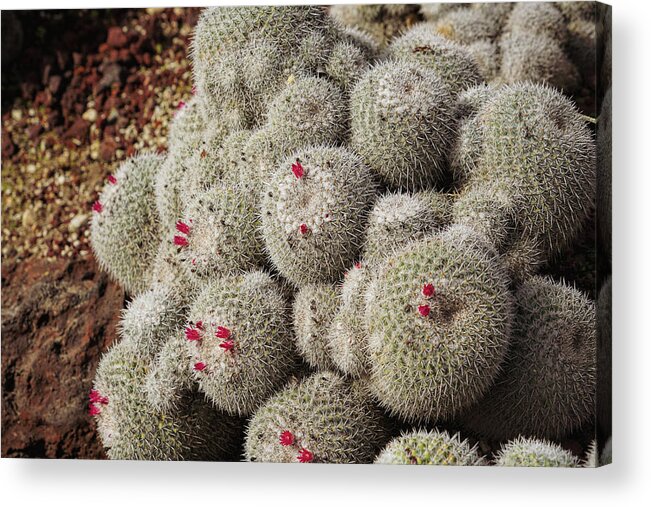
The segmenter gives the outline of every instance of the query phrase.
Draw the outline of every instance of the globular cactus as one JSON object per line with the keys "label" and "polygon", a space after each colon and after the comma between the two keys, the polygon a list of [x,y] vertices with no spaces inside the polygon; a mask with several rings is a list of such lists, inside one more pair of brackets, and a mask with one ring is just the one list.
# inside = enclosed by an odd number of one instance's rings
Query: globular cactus
{"label": "globular cactus", "polygon": [[580,82],[580,76],[578,71],[563,49],[559,42],[548,35],[519,31],[505,35],[502,39],[500,47],[501,54],[500,79],[506,83],[516,83],[528,81],[535,83],[545,83],[569,93],[578,89]]}
{"label": "globular cactus", "polygon": [[386,260],[372,289],[373,297],[367,297],[365,317],[369,335],[372,390],[382,405],[395,415],[405,420],[418,422],[435,421],[453,416],[479,400],[488,390],[500,371],[510,340],[513,302],[506,277],[491,247],[469,231],[459,239],[442,234],[409,244],[405,249]]}
{"label": "globular cactus", "polygon": [[550,2],[521,2],[515,4],[506,23],[505,31],[509,33],[529,33],[533,35],[545,35],[550,37],[562,46],[567,42],[568,36],[566,24],[562,14],[556,6]]}
{"label": "globular cactus", "polygon": [[293,321],[297,347],[301,355],[310,366],[320,370],[330,370],[334,368],[328,344],[328,332],[339,303],[336,289],[332,284],[319,283],[305,285],[297,292],[293,304]]}
{"label": "globular cactus", "polygon": [[137,345],[137,349],[144,357],[149,358],[153,356],[167,340],[171,338],[176,330],[185,322],[189,305],[186,294],[180,293],[176,288],[156,283],[152,288],[141,293],[129,303],[127,309],[123,311],[119,327],[121,336],[130,337]]}
{"label": "globular cactus", "polygon": [[189,192],[188,183],[192,171],[191,169],[194,155],[202,153],[203,136],[190,136],[180,140],[168,154],[156,176],[155,183],[155,194],[156,204],[163,232],[167,233],[173,231],[177,220],[181,217],[185,206],[186,199],[183,194]]}
{"label": "globular cactus", "polygon": [[329,78],[343,90],[349,92],[361,77],[371,66],[370,58],[366,55],[364,50],[355,43],[345,40],[335,45],[329,58],[325,66],[325,70]]}
{"label": "globular cactus", "polygon": [[324,78],[314,77],[295,78],[270,104],[267,117],[267,125],[273,131],[273,135],[283,140],[295,150],[307,145],[337,144],[342,142],[346,133],[348,117],[347,104],[339,88],[334,84]]}
{"label": "globular cactus", "polygon": [[320,282],[335,282],[358,255],[369,209],[375,197],[377,188],[370,171],[355,154],[342,147],[314,147],[296,153],[280,164],[263,192],[261,210],[262,231],[269,256],[282,275],[297,285]]}
{"label": "globular cactus", "polygon": [[375,464],[424,465],[442,465],[467,466],[486,465],[485,461],[479,454],[476,445],[472,446],[465,440],[461,440],[459,433],[452,436],[446,431],[435,429],[430,431],[420,430],[407,433],[390,441],[375,460]]}
{"label": "globular cactus", "polygon": [[443,181],[446,176],[446,154],[456,134],[456,127],[452,112],[453,97],[448,87],[435,72],[415,63],[390,61],[378,65],[364,75],[351,93],[351,134],[350,145],[364,160],[392,188],[414,191],[431,187]]}
{"label": "globular cactus", "polygon": [[412,241],[423,238],[450,224],[452,213],[452,195],[430,191],[423,191],[411,194],[389,193],[379,197],[370,213],[363,252],[364,260],[371,264],[377,264]]}
{"label": "globular cactus", "polygon": [[201,100],[195,95],[186,102],[182,101],[178,103],[176,112],[170,124],[167,138],[169,151],[173,150],[176,146],[181,145],[186,142],[189,137],[201,137],[206,127],[206,122],[202,114],[202,107]]}
{"label": "globular cactus", "polygon": [[241,127],[254,128],[262,123],[269,102],[292,74],[314,73],[324,64],[335,41],[335,26],[319,6],[245,6],[230,8],[210,8],[203,11],[197,25],[191,47],[195,80],[208,114],[224,112],[228,114],[237,113],[241,118]]}
{"label": "globular cactus", "polygon": [[[503,194],[503,200],[513,206],[511,243],[524,238],[543,247],[545,255],[557,255],[576,239],[594,207],[595,181],[595,148],[591,133],[572,103],[558,92],[545,86],[526,83],[500,87],[478,112],[475,118],[480,128],[471,133],[480,137],[472,141],[474,161],[468,172],[471,176],[455,204],[455,221],[461,221],[485,211],[470,204],[485,188],[497,185]],[[508,247],[506,243],[499,251],[504,251]]]}
{"label": "globular cactus", "polygon": [[476,434],[493,439],[502,440],[519,436],[546,438],[558,438],[581,426],[593,415],[596,395],[596,350],[595,305],[585,295],[570,286],[542,277],[536,276],[523,283],[514,295],[517,305],[511,348],[503,372],[485,397],[462,418],[466,427]]}
{"label": "globular cactus", "polygon": [[191,365],[190,354],[180,325],[174,332],[169,335],[168,339],[153,358],[150,368],[144,380],[143,389],[149,404],[160,412],[171,412],[179,408],[191,392],[195,391]]}
{"label": "globular cactus", "polygon": [[394,37],[403,32],[418,19],[417,13],[418,9],[417,5],[400,4],[352,5],[339,4],[330,6],[330,15],[345,26],[361,29],[373,36],[377,43],[384,46]]}
{"label": "globular cactus", "polygon": [[451,10],[435,22],[434,28],[438,34],[458,43],[466,45],[482,40],[492,40],[498,37],[509,12],[510,8],[507,4],[475,4],[469,7]]}
{"label": "globular cactus", "polygon": [[219,184],[204,192],[194,195],[185,211],[183,219],[176,223],[177,232],[172,241],[180,247],[180,256],[184,266],[192,276],[202,280],[242,272],[260,267],[264,261],[263,243],[258,230],[259,220],[255,197],[247,189]]}
{"label": "globular cactus", "polygon": [[432,26],[428,24],[420,24],[415,26],[403,35],[393,41],[387,49],[388,55],[397,59],[417,63],[428,69],[435,71],[448,87],[452,93],[456,94],[469,87],[479,84],[482,80],[480,71],[475,61],[470,53],[465,47],[448,40],[436,34]]}
{"label": "globular cactus", "polygon": [[222,460],[230,458],[236,450],[240,437],[242,423],[235,418],[220,413],[203,400],[203,396],[190,395],[181,401],[175,410],[161,412],[148,403],[143,387],[149,364],[128,336],[103,355],[97,371],[93,389],[90,395],[90,413],[95,417],[99,435],[110,459],[165,460]]}
{"label": "globular cactus", "polygon": [[509,442],[503,446],[496,456],[495,463],[498,466],[537,467],[579,467],[579,462],[578,458],[568,451],[563,449],[560,445],[544,440],[531,439],[520,437]]}
{"label": "globular cactus", "polygon": [[93,208],[94,214],[91,225],[91,245],[101,268],[106,271],[131,294],[136,294],[146,289],[149,284],[151,267],[157,252],[162,236],[162,231],[156,207],[153,182],[164,161],[164,157],[152,154],[142,154],[128,160],[121,165],[115,174],[109,177],[109,182],[105,187]]}
{"label": "globular cactus", "polygon": [[193,375],[200,388],[214,405],[227,413],[239,415],[249,415],[288,379],[296,365],[296,359],[288,304],[278,283],[263,271],[254,271],[247,274],[211,280],[203,288],[193,303],[189,315],[189,322],[185,332],[192,354]]}
{"label": "globular cactus", "polygon": [[367,374],[369,369],[368,358],[367,332],[364,320],[365,291],[372,276],[369,267],[360,262],[356,262],[352,268],[347,272],[339,293],[340,304],[332,321],[328,335],[328,342],[331,356],[333,361],[339,370],[352,377],[359,377]]}
{"label": "globular cactus", "polygon": [[289,385],[269,399],[252,417],[247,432],[245,446],[246,461],[271,462],[358,463],[371,463],[378,450],[384,446],[389,437],[385,419],[369,398],[360,382],[350,382],[331,372],[319,372],[294,385]]}

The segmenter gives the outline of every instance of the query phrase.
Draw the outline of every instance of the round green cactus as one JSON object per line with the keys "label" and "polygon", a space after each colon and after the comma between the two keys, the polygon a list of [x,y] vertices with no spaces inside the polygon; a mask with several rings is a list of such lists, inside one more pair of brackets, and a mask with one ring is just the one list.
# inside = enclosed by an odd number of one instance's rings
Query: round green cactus
{"label": "round green cactus", "polygon": [[372,275],[368,267],[361,262],[356,262],[352,269],[347,272],[340,291],[340,304],[333,319],[328,336],[329,345],[331,356],[338,369],[352,377],[359,377],[367,374],[369,368],[368,359],[367,334],[364,319],[365,291]]}
{"label": "round green cactus", "polygon": [[131,294],[138,294],[149,286],[151,266],[156,256],[162,233],[157,211],[154,193],[154,184],[155,178],[163,163],[164,157],[152,154],[143,154],[132,158],[123,163],[111,178],[93,207],[94,213],[91,224],[91,245],[101,268],[105,271]]}
{"label": "round green cactus", "polygon": [[331,283],[337,280],[358,255],[369,209],[375,197],[377,188],[370,171],[356,155],[344,148],[328,147],[316,147],[297,152],[281,163],[267,184],[262,197],[262,231],[269,256],[280,273],[297,285],[321,282]]}
{"label": "round green cactus", "polygon": [[510,339],[513,301],[508,288],[508,280],[490,246],[470,232],[464,236],[442,234],[409,244],[406,248],[385,261],[372,291],[372,297],[367,297],[365,315],[369,338],[372,390],[382,404],[394,415],[411,422],[435,421],[455,415],[480,399],[487,391],[500,371]]}
{"label": "round green cactus", "polygon": [[203,10],[196,27],[191,49],[195,79],[199,93],[202,97],[208,113],[235,112],[242,118],[242,127],[254,128],[262,123],[269,102],[282,88],[289,77],[303,72],[312,73],[324,65],[335,39],[334,24],[319,6],[243,6],[231,8],[211,8]]}
{"label": "round green cactus", "polygon": [[238,273],[259,267],[264,263],[263,243],[258,231],[259,219],[255,196],[245,189],[223,185],[217,185],[193,197],[185,212],[182,220],[177,223],[177,233],[172,240],[181,248],[180,255],[184,266],[192,276],[203,279]]}
{"label": "round green cactus", "polygon": [[143,387],[143,383],[148,371],[148,361],[144,359],[134,343],[127,337],[103,355],[98,368],[91,397],[91,413],[96,419],[98,432],[110,459],[135,460],[226,460],[236,452],[241,432],[241,421],[220,413],[203,400],[203,396],[190,395],[181,401],[176,409],[169,411],[159,411],[148,403]]}
{"label": "round green cactus", "polygon": [[211,280],[205,285],[193,303],[189,315],[189,323],[186,329],[186,337],[190,343],[194,377],[200,388],[216,407],[230,414],[249,415],[269,396],[283,385],[293,371],[297,363],[294,348],[289,307],[280,287],[270,276],[260,271],[255,271],[247,274]]}
{"label": "round green cactus", "polygon": [[340,143],[346,134],[348,117],[347,104],[343,98],[342,93],[338,87],[324,78],[312,77],[295,78],[270,104],[267,119],[267,124],[275,136],[282,139],[295,149],[308,145],[335,144]]}
{"label": "round green cactus", "polygon": [[384,417],[371,401],[359,381],[352,383],[331,372],[319,372],[296,384],[289,385],[269,399],[254,415],[248,427],[245,446],[245,456],[248,461],[271,462],[357,463],[371,463],[378,450],[385,444],[389,437]]}
{"label": "round green cactus", "polygon": [[503,372],[485,397],[462,418],[466,427],[476,434],[492,439],[503,440],[517,436],[545,438],[558,438],[581,426],[593,415],[596,396],[596,339],[594,303],[575,288],[536,275],[522,284],[515,294],[517,304],[512,343],[507,361],[503,367]]}
{"label": "round green cactus", "polygon": [[147,358],[151,358],[185,321],[189,305],[185,295],[175,288],[159,284],[155,284],[151,289],[141,293],[129,303],[127,309],[123,311],[119,327],[121,336],[130,337],[137,345],[138,350]]}
{"label": "round green cactus", "polygon": [[403,35],[393,41],[387,49],[388,55],[397,59],[417,63],[428,69],[435,71],[448,87],[452,93],[456,94],[467,88],[479,84],[482,80],[480,71],[473,57],[465,47],[448,40],[435,33],[433,26],[427,24],[420,24],[415,26]]}
{"label": "round green cactus", "polygon": [[466,440],[462,441],[458,433],[452,436],[448,432],[435,429],[431,431],[420,430],[407,433],[390,441],[383,451],[375,459],[375,464],[433,465],[473,466],[486,464],[484,460],[479,454],[476,446],[471,446]]}
{"label": "round green cactus", "polygon": [[578,458],[568,451],[563,449],[560,445],[544,440],[531,439],[520,437],[505,444],[497,454],[495,461],[496,466],[529,467],[579,467],[579,462]]}
{"label": "round green cactus", "polygon": [[[513,207],[510,241],[526,240],[533,244],[540,244],[548,256],[557,255],[576,239],[594,207],[595,183],[595,145],[590,131],[572,103],[560,93],[545,86],[526,83],[500,87],[480,109],[476,116],[479,127],[481,147],[473,150],[475,160],[471,175],[463,191],[472,201],[487,188],[497,186],[504,195],[502,199]],[[464,220],[490,210],[481,199],[479,208],[472,206],[462,194],[455,204],[455,221]],[[506,243],[499,250],[504,252],[510,243]]]}
{"label": "round green cactus", "polygon": [[328,370],[334,368],[328,345],[328,332],[339,303],[335,286],[328,284],[322,283],[318,284],[307,284],[298,291],[294,300],[293,307],[294,328],[296,339],[297,347],[302,356],[311,366],[320,370]]}
{"label": "round green cactus", "polygon": [[444,194],[432,191],[423,191],[410,194],[390,193],[378,198],[369,216],[369,220],[363,252],[363,256],[366,262],[376,264],[406,245],[411,241],[423,238],[450,224],[452,212],[452,197],[448,194]]}
{"label": "round green cactus", "polygon": [[448,87],[437,73],[413,62],[389,61],[378,65],[362,77],[351,93],[351,134],[350,145],[364,160],[390,187],[412,191],[430,188],[444,180],[446,175],[446,154],[456,135],[456,124],[452,111],[453,97]]}

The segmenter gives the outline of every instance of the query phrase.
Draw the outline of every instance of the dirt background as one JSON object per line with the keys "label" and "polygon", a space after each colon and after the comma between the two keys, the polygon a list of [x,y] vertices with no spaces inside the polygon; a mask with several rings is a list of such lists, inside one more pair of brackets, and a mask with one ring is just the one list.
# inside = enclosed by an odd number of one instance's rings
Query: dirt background
{"label": "dirt background", "polygon": [[125,293],[98,270],[88,243],[90,208],[108,175],[123,160],[141,149],[165,150],[167,126],[178,103],[191,95],[191,73],[186,47],[198,14],[198,9],[103,10],[39,11],[2,11],[2,457],[105,458],[87,409],[87,397],[100,355],[114,340]]}

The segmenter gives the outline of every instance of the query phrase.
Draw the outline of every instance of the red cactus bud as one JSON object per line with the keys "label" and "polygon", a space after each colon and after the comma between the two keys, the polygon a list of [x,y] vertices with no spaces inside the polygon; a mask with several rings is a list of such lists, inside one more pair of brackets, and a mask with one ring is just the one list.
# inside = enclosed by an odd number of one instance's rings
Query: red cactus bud
{"label": "red cactus bud", "polygon": [[289,446],[293,444],[295,440],[295,438],[293,434],[289,431],[285,430],[280,435],[280,444],[284,446]]}
{"label": "red cactus bud", "polygon": [[201,336],[198,330],[192,327],[189,326],[185,328],[185,336],[188,341],[196,341],[201,340]]}
{"label": "red cactus bud", "polygon": [[100,414],[100,412],[101,412],[99,407],[93,403],[91,403],[89,407],[89,413],[91,416],[95,416]]}
{"label": "red cactus bud", "polygon": [[109,401],[108,397],[106,396],[101,396],[98,401],[99,401],[100,404],[104,405],[108,405]]}
{"label": "red cactus bud", "polygon": [[217,330],[214,335],[218,338],[222,339],[226,339],[230,338],[231,334],[231,331],[227,328],[223,326],[218,326]]}
{"label": "red cactus bud", "polygon": [[429,298],[435,294],[435,289],[432,283],[427,283],[425,284],[424,284],[422,289],[422,293],[424,296]]}
{"label": "red cactus bud", "polygon": [[303,178],[304,174],[304,169],[300,162],[297,160],[296,162],[292,164],[291,168],[293,173],[297,179],[299,179]]}
{"label": "red cactus bud", "polygon": [[176,226],[176,230],[181,233],[187,235],[189,235],[190,231],[190,226],[184,222],[182,221],[177,221]]}
{"label": "red cactus bud", "polygon": [[188,246],[189,243],[187,238],[183,237],[184,236],[175,235],[173,239],[175,245],[179,246],[184,247]]}
{"label": "red cactus bud", "polygon": [[89,394],[89,399],[91,403],[95,403],[100,401],[101,395],[99,391],[95,389],[91,389],[90,393]]}
{"label": "red cactus bud", "polygon": [[200,330],[203,331],[203,323],[202,321],[198,321],[195,323],[195,327]]}
{"label": "red cactus bud", "polygon": [[301,223],[299,227],[299,232],[303,235],[307,234],[308,230],[309,232],[309,228],[305,223]]}
{"label": "red cactus bud", "polygon": [[177,110],[181,110],[186,107],[186,103],[185,102],[181,100],[178,104],[177,106]]}
{"label": "red cactus bud", "polygon": [[219,347],[224,349],[226,351],[232,351],[233,347],[234,349],[234,344],[232,340],[227,340],[221,343],[220,343]]}
{"label": "red cactus bud", "polygon": [[429,315],[430,311],[430,306],[428,305],[420,305],[418,308],[418,312],[419,312],[421,316],[426,317]]}
{"label": "red cactus bud", "polygon": [[112,174],[108,176],[108,182],[112,185],[116,185],[117,183],[117,178],[113,175]]}
{"label": "red cactus bud", "polygon": [[201,372],[202,371],[206,368],[206,364],[202,362],[198,362],[194,364],[194,370],[197,371]]}
{"label": "red cactus bud", "polygon": [[103,206],[101,202],[99,201],[97,201],[93,204],[92,209],[93,211],[97,213],[101,213],[103,209]]}
{"label": "red cactus bud", "polygon": [[314,457],[312,453],[308,450],[305,448],[301,448],[297,457],[297,460],[302,463],[308,463],[313,461]]}

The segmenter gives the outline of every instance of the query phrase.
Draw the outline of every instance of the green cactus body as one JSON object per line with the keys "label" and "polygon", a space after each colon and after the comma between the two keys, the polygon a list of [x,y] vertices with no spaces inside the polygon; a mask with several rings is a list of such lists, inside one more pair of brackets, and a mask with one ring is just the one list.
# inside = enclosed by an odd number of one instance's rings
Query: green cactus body
{"label": "green cactus body", "polygon": [[263,122],[268,102],[280,91],[291,74],[312,73],[324,65],[335,39],[335,26],[319,6],[248,6],[231,8],[212,8],[204,10],[198,22],[192,44],[192,56],[197,87],[204,100],[208,112],[235,111],[241,116],[244,127],[255,128]]}
{"label": "green cactus body", "polygon": [[186,210],[182,221],[177,224],[178,231],[173,240],[181,249],[180,254],[184,267],[194,278],[204,279],[233,274],[259,267],[264,263],[263,243],[258,231],[259,217],[256,207],[255,196],[243,188],[226,186],[219,184],[202,193],[195,195]]}
{"label": "green cactus body", "polygon": [[594,412],[596,380],[596,340],[594,304],[584,295],[572,287],[536,275],[521,285],[515,295],[517,305],[512,344],[507,362],[503,365],[503,372],[485,398],[462,417],[466,427],[476,434],[499,440],[522,436],[544,438],[559,438],[586,423]]}
{"label": "green cactus body", "polygon": [[295,150],[307,145],[337,144],[342,142],[346,133],[348,116],[347,105],[339,88],[334,84],[323,78],[313,77],[296,78],[270,103],[267,119],[267,125],[273,131],[273,135],[282,139]]}
{"label": "green cactus body", "polygon": [[452,112],[453,99],[449,89],[437,73],[412,62],[391,61],[380,64],[365,74],[351,93],[351,147],[360,154],[369,167],[378,173],[390,187],[412,191],[430,188],[444,180],[446,175],[446,154],[456,134],[456,127]]}
{"label": "green cactus body", "polygon": [[179,190],[179,198],[182,208],[186,207],[193,196],[221,182],[224,172],[228,167],[228,163],[224,163],[222,159],[224,152],[223,145],[230,132],[222,123],[218,123],[206,129],[200,143],[189,157],[186,163],[188,168],[186,179]]}
{"label": "green cactus body", "polygon": [[545,440],[529,439],[520,437],[505,444],[496,456],[495,465],[500,466],[533,467],[579,467],[579,461],[577,458],[557,444]]}
{"label": "green cactus body", "polygon": [[351,42],[347,41],[341,41],[336,44],[325,66],[325,70],[329,78],[339,86],[344,92],[350,92],[354,86],[364,73],[370,68],[371,64],[363,49]]}
{"label": "green cactus body", "polygon": [[120,335],[124,337],[130,337],[137,345],[138,350],[147,358],[151,358],[185,321],[188,308],[188,303],[183,294],[178,292],[176,288],[163,285],[156,284],[150,289],[141,293],[130,302],[127,309],[123,311],[120,323]]}
{"label": "green cactus body", "polygon": [[152,361],[150,368],[144,380],[143,389],[149,403],[155,410],[165,413],[169,413],[182,408],[184,400],[194,391],[194,381],[192,374],[190,354],[180,325],[169,335],[168,339],[162,346]]}
{"label": "green cactus body", "polygon": [[272,462],[371,463],[376,453],[389,439],[385,420],[381,413],[372,403],[359,382],[352,383],[331,372],[319,372],[296,384],[290,384],[272,397],[255,413],[248,427],[245,446],[246,461]]}
{"label": "green cactus body", "polygon": [[91,398],[97,400],[93,404],[99,435],[110,459],[149,460],[223,460],[232,456],[237,447],[242,424],[236,419],[219,413],[199,396],[190,395],[181,401],[177,409],[170,411],[159,411],[148,403],[142,386],[149,369],[148,363],[131,340],[127,337],[103,355],[98,368]]}
{"label": "green cactus body", "polygon": [[364,260],[371,264],[377,264],[393,253],[405,246],[411,241],[423,238],[448,225],[451,219],[452,196],[431,191],[424,191],[411,194],[390,193],[378,198],[369,216],[369,223],[366,234],[366,239],[363,251]]}
{"label": "green cactus body", "polygon": [[177,105],[177,109],[170,124],[168,136],[168,146],[171,151],[176,147],[186,143],[188,138],[193,137],[201,137],[206,127],[206,123],[202,114],[202,105],[201,101],[197,96],[193,96],[187,103],[182,101]]}
{"label": "green cactus body", "polygon": [[435,71],[438,75],[449,88],[452,93],[456,94],[469,87],[479,84],[482,80],[479,69],[472,56],[465,47],[448,40],[436,34],[432,26],[428,24],[418,24],[400,37],[394,40],[388,48],[388,55],[395,58],[420,64],[425,68]]}
{"label": "green cactus body", "polygon": [[259,270],[246,274],[209,281],[199,294],[191,307],[186,335],[192,355],[193,374],[201,389],[216,407],[230,414],[249,415],[269,396],[284,384],[296,366],[296,360],[289,307],[278,284],[268,275]]}
{"label": "green cactus body", "polygon": [[303,358],[313,367],[320,370],[334,369],[328,345],[328,334],[330,326],[336,312],[339,301],[335,287],[329,284],[309,284],[302,287],[296,295],[293,305],[294,328],[296,339],[297,347]]}
{"label": "green cactus body", "polygon": [[458,237],[443,234],[408,245],[405,249],[386,260],[372,289],[372,297],[367,297],[366,324],[368,329],[371,370],[371,384],[374,394],[391,413],[411,422],[435,421],[452,416],[476,402],[489,389],[499,372],[509,344],[513,304],[506,277],[493,251],[480,238],[468,233]]}
{"label": "green cactus body", "polygon": [[318,147],[297,152],[280,164],[267,185],[262,196],[262,231],[269,256],[282,275],[297,285],[321,282],[331,283],[337,280],[358,255],[368,213],[375,197],[377,188],[370,172],[357,156],[344,148]]}
{"label": "green cactus body", "polygon": [[107,184],[94,207],[94,214],[91,225],[91,245],[101,268],[106,271],[131,294],[136,294],[146,289],[150,280],[150,272],[162,234],[157,212],[154,194],[154,179],[164,160],[161,156],[150,154],[143,154],[124,162],[111,179],[114,183]]}
{"label": "green cactus body", "polygon": [[347,273],[340,290],[340,303],[331,325],[328,339],[331,356],[338,369],[352,377],[359,377],[364,375],[369,371],[368,357],[367,334],[364,319],[364,299],[366,287],[372,275],[368,267],[358,261]]}
{"label": "green cactus body", "polygon": [[[591,133],[570,101],[556,91],[540,85],[520,84],[501,87],[481,108],[476,117],[481,129],[481,151],[464,192],[455,203],[455,221],[473,220],[473,216],[490,211],[484,198],[476,202],[482,203],[479,208],[469,203],[483,193],[489,196],[483,189],[498,186],[502,201],[513,210],[508,212],[513,218],[510,236],[512,242],[523,239],[533,244],[540,244],[547,256],[557,255],[575,240],[594,206],[595,180],[595,148]],[[501,247],[496,245],[500,251],[506,251],[508,242]],[[506,213],[501,205],[494,213]]]}
{"label": "green cactus body", "polygon": [[477,446],[472,446],[466,441],[461,439],[458,433],[452,436],[448,432],[435,429],[431,431],[420,430],[407,433],[390,441],[386,448],[378,455],[375,461],[376,464],[429,465],[474,466],[486,464],[483,459],[478,453]]}

